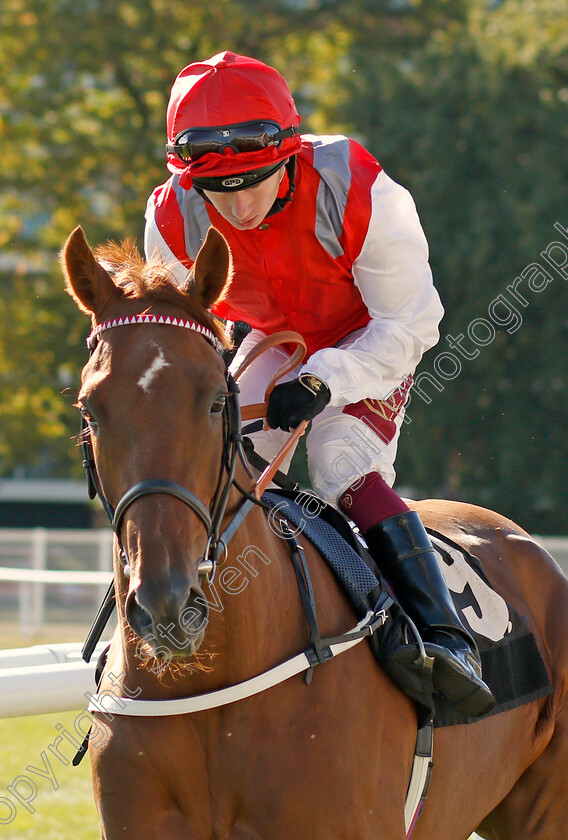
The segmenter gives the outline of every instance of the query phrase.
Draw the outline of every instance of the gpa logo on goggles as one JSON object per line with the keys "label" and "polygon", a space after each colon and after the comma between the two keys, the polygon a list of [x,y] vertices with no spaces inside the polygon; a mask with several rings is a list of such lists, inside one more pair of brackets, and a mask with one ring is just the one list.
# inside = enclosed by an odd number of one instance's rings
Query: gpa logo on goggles
{"label": "gpa logo on goggles", "polygon": [[241,177],[237,177],[233,176],[234,177],[227,178],[221,181],[221,186],[228,188],[232,188],[240,186],[245,182],[245,179]]}

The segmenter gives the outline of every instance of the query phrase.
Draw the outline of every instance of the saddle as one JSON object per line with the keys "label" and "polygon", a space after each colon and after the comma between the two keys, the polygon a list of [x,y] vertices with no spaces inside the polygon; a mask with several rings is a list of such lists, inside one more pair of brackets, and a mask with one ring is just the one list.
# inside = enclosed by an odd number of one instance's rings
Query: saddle
{"label": "saddle", "polygon": [[[385,592],[389,595],[388,619],[367,639],[379,665],[416,704],[420,727],[433,719],[435,728],[480,720],[465,717],[432,689],[431,664],[423,654],[422,643],[415,627],[383,580],[363,540],[344,515],[310,492],[291,490],[272,490],[263,494],[262,501],[292,524],[296,537],[309,539],[326,561],[359,618],[369,609],[382,609]],[[459,615],[476,640],[481,656],[484,677],[497,702],[488,715],[495,715],[546,696],[553,690],[534,638],[525,619],[492,589],[477,558],[439,532],[427,529],[440,562],[452,570],[450,592]],[[401,646],[416,642],[417,656],[415,661],[403,666],[397,663],[393,655]]]}

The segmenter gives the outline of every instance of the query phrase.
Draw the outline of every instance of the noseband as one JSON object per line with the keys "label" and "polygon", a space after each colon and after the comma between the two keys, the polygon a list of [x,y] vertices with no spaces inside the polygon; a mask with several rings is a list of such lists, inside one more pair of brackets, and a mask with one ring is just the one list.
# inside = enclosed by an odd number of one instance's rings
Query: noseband
{"label": "noseband", "polygon": [[[117,538],[120,558],[125,576],[130,575],[130,564],[121,539],[121,529],[126,512],[134,502],[148,495],[159,494],[171,495],[185,503],[199,518],[207,533],[207,543],[203,558],[198,565],[198,575],[208,575],[212,581],[217,566],[226,555],[227,541],[237,528],[229,528],[220,536],[221,524],[226,510],[230,489],[234,481],[237,456],[243,458],[241,426],[237,384],[227,369],[226,376],[228,395],[223,411],[223,449],[220,475],[211,509],[207,508],[191,491],[176,483],[163,479],[147,479],[136,484],[126,491],[114,508],[103,494],[96,471],[92,448],[91,433],[86,418],[82,420],[81,444],[83,453],[83,465],[86,471],[90,499],[99,496]],[[103,332],[121,326],[145,324],[159,324],[189,329],[201,335],[220,353],[224,349],[212,331],[199,323],[182,319],[148,314],[141,314],[103,323],[97,326],[86,340],[91,356],[97,346]],[[227,478],[223,484],[223,471]]]}

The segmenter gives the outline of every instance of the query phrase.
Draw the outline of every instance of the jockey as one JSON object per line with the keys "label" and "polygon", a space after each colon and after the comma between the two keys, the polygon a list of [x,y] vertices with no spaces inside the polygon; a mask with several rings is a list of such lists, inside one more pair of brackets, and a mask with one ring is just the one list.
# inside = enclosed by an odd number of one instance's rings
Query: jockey
{"label": "jockey", "polygon": [[[492,694],[482,679],[480,659],[475,642],[459,620],[427,534],[419,518],[393,490],[395,453],[414,372],[424,352],[436,343],[443,310],[429,269],[427,244],[410,193],[391,179],[367,150],[348,137],[299,135],[300,119],[286,80],[274,69],[257,60],[227,51],[185,67],[174,82],[167,112],[167,166],[172,176],[149,197],[146,216],[145,248],[148,258],[157,250],[182,283],[211,224],[225,236],[232,253],[234,277],[225,298],[214,305],[213,312],[225,320],[245,321],[253,327],[242,343],[232,364],[234,370],[261,337],[285,329],[300,332],[307,344],[307,360],[273,389],[267,409],[267,428],[252,435],[256,451],[268,461],[279,451],[290,431],[304,419],[312,422],[306,442],[310,478],[315,491],[356,523],[382,573],[423,637],[428,655],[434,657],[433,686],[467,716],[480,716],[494,705]],[[274,348],[260,355],[239,378],[242,404],[263,402],[267,382],[286,357],[284,349]],[[410,644],[401,657],[416,658],[416,647]]]}

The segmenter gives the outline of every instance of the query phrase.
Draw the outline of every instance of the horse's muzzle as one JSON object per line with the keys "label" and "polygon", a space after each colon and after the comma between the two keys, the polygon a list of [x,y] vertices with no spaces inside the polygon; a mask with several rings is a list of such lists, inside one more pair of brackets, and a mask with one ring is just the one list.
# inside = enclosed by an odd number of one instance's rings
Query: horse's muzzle
{"label": "horse's muzzle", "polygon": [[149,591],[140,586],[128,594],[126,605],[126,617],[129,625],[136,635],[150,646],[158,659],[184,659],[195,653],[202,643],[208,619],[208,610],[206,598],[199,586],[192,587],[181,598],[172,588],[167,596],[159,599],[152,598]]}

